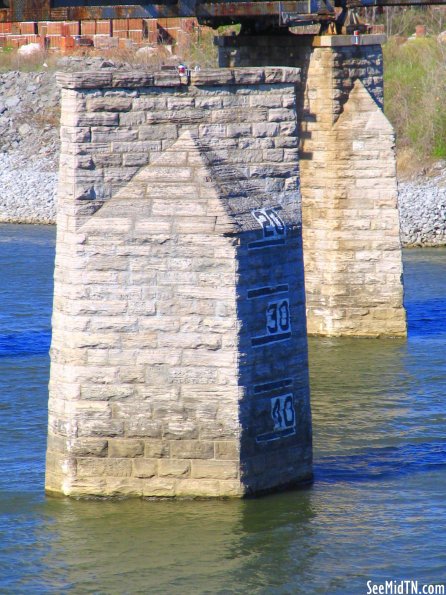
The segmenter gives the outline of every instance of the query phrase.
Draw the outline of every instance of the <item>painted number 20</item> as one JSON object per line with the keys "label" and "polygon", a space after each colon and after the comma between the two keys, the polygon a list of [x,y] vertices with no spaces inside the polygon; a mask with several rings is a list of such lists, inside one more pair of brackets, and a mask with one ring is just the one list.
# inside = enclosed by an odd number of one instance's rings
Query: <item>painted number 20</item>
{"label": "painted number 20", "polygon": [[286,236],[286,225],[279,215],[277,211],[279,207],[274,208],[270,207],[270,208],[257,209],[252,211],[252,215],[260,225],[262,232],[262,237],[248,244],[248,249],[259,249],[272,247],[285,244]]}
{"label": "painted number 20", "polygon": [[282,220],[274,208],[267,208],[263,209],[259,209],[252,212],[253,215],[262,227],[263,233],[265,239],[279,238],[286,236],[286,228]]}

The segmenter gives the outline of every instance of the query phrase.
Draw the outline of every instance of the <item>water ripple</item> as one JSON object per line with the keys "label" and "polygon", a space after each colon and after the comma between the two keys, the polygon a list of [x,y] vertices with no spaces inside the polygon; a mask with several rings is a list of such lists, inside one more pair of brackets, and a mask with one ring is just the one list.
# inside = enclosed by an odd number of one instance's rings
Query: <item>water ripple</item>
{"label": "water ripple", "polygon": [[398,476],[411,475],[446,469],[446,440],[442,442],[430,442],[404,445],[392,447],[377,448],[343,456],[331,455],[319,457],[315,464],[315,472],[316,480],[327,482],[367,482],[371,480],[381,480],[391,478],[397,480]]}
{"label": "water ripple", "polygon": [[405,252],[406,303],[409,323],[409,341],[394,340],[311,339],[310,358],[316,481],[310,488],[250,501],[79,501],[45,498],[43,491],[47,405],[54,228],[0,225],[0,594],[140,594],[160,595],[209,594],[307,594],[354,595],[367,592],[367,580],[416,579],[428,583],[443,582],[446,565],[446,500],[446,404],[446,331],[445,326],[446,250],[414,250]]}
{"label": "water ripple", "polygon": [[51,341],[51,331],[47,330],[39,331],[35,331],[21,332],[13,334],[0,335],[0,357],[11,357],[24,356],[48,353]]}

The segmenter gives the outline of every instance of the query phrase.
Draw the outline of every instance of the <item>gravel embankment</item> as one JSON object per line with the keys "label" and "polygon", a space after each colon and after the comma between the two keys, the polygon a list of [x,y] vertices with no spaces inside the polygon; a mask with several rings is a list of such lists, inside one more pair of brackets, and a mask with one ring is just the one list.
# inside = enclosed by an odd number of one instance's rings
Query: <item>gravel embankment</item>
{"label": "gravel embankment", "polygon": [[[34,72],[12,71],[0,73],[0,222],[29,223],[55,223],[57,175],[59,156],[60,91],[56,84],[54,69],[44,70]],[[88,69],[96,70],[106,68],[129,68],[124,62],[111,61],[97,56],[88,57],[72,56],[59,58],[55,66],[56,70],[65,70],[76,71]]]}
{"label": "gravel embankment", "polygon": [[400,182],[398,186],[398,193],[401,233],[402,242],[404,246],[435,246],[446,245],[446,163],[443,169],[437,168],[442,172],[431,178],[425,177],[414,182]]}
{"label": "gravel embankment", "polygon": [[[56,85],[54,72],[38,72],[31,73],[11,71],[0,75],[0,222],[31,223],[55,223],[57,174],[59,155],[58,123],[59,119],[59,90]],[[413,181],[399,182],[399,204],[402,242],[404,246],[431,246],[446,245],[446,162],[439,162],[435,167],[432,177],[423,177]],[[86,61],[78,58],[59,65],[63,68],[100,68],[125,65],[110,64],[97,57]]]}
{"label": "gravel embankment", "polygon": [[54,161],[47,157],[41,157],[33,160],[24,157],[18,150],[8,153],[0,153],[0,222],[19,223],[41,223],[50,224],[55,223],[56,213],[56,198],[57,174],[54,170]]}
{"label": "gravel embankment", "polygon": [[58,123],[60,115],[59,98],[60,94],[55,82],[54,72],[24,72],[11,71],[0,74],[0,222],[33,223],[54,223],[56,210],[55,201],[59,152]]}

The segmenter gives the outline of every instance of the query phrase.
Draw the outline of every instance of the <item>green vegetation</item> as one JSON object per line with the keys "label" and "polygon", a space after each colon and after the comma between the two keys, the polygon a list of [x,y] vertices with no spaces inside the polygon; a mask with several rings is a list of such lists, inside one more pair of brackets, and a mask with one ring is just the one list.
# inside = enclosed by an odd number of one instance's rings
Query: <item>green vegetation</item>
{"label": "green vegetation", "polygon": [[191,39],[189,45],[185,45],[184,49],[181,52],[181,57],[189,67],[193,67],[197,65],[203,68],[214,68],[218,67],[218,50],[214,42],[216,36],[233,35],[237,35],[240,31],[242,25],[233,25],[221,26],[216,30],[206,27],[201,27],[197,30],[197,34]]}
{"label": "green vegetation", "polygon": [[385,98],[385,110],[397,133],[397,146],[402,166],[405,170],[405,162],[412,162],[412,169],[436,158],[446,158],[446,45],[437,42],[435,38],[412,39],[403,43],[397,38],[391,38],[384,48]]}

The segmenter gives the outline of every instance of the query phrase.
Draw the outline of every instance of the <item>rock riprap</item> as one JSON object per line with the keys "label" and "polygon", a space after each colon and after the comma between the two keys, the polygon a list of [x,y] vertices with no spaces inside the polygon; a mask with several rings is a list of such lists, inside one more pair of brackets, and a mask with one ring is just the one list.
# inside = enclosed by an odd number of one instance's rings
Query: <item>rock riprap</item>
{"label": "rock riprap", "polygon": [[438,246],[446,244],[446,164],[439,163],[436,176],[429,178],[422,178],[415,181],[405,182],[400,182],[398,188],[399,206],[402,242],[404,246]]}
{"label": "rock riprap", "polygon": [[51,224],[55,222],[56,214],[56,198],[57,176],[54,170],[54,160],[47,157],[31,160],[24,157],[18,150],[11,153],[0,153],[0,222],[19,223],[38,223]]}
{"label": "rock riprap", "polygon": [[58,124],[60,116],[60,92],[55,83],[54,72],[26,72],[10,71],[0,74],[0,152],[4,153],[17,149],[25,158],[32,158],[38,156],[55,156],[59,148],[58,135]]}
{"label": "rock riprap", "polygon": [[59,152],[58,123],[60,116],[60,92],[55,83],[54,73],[46,72],[23,72],[12,71],[0,74],[0,221],[22,223],[55,223],[57,174]]}
{"label": "rock riprap", "polygon": [[[32,72],[12,71],[0,73],[0,222],[31,223],[55,223],[57,176],[60,146],[59,135],[60,105],[60,90],[56,83],[55,70],[51,69]],[[95,56],[89,59],[76,56],[61,58],[57,64],[57,69],[71,71],[116,67],[123,68],[123,64],[117,64]]]}

